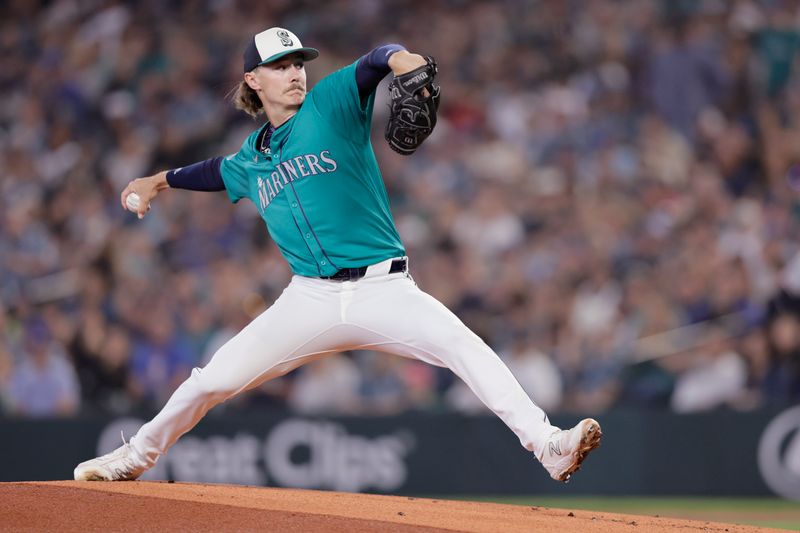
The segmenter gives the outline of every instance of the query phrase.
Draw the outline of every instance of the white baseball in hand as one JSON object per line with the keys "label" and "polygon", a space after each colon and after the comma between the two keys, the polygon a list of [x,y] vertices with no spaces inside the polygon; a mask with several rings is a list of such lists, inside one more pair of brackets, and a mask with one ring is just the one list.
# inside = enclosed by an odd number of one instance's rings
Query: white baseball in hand
{"label": "white baseball in hand", "polygon": [[134,192],[130,192],[132,193],[128,194],[125,200],[126,207],[133,212],[138,212],[140,205],[140,198],[138,194]]}

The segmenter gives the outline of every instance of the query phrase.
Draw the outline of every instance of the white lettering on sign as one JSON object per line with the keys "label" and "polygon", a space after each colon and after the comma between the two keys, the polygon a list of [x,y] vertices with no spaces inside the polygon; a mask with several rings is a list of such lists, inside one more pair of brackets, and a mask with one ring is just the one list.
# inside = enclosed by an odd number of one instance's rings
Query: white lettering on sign
{"label": "white lettering on sign", "polygon": [[267,481],[266,476],[258,464],[259,458],[260,441],[256,437],[246,434],[239,434],[232,438],[220,436],[213,436],[205,439],[197,437],[187,436],[178,441],[163,459],[169,458],[168,462],[175,480],[192,482],[235,483],[253,485],[264,485]]}
{"label": "white lettering on sign", "polygon": [[769,423],[762,434],[758,448],[758,466],[765,483],[777,494],[787,499],[800,501],[800,406],[796,406],[783,412]]}
{"label": "white lettering on sign", "polygon": [[333,422],[292,419],[277,425],[267,438],[264,451],[267,467],[273,478],[283,486],[303,488],[330,488],[335,490],[357,492],[370,488],[389,491],[399,488],[407,478],[406,456],[413,445],[402,435],[385,435],[371,439],[366,437],[348,434],[344,427]]}
{"label": "white lettering on sign", "polygon": [[[211,435],[207,437],[188,435],[181,438],[141,479],[262,485],[272,484],[286,487],[326,489],[355,492],[373,489],[384,491],[394,491],[402,487],[408,476],[406,457],[414,445],[414,438],[409,432],[401,432],[371,437],[351,434],[340,423],[292,418],[275,425],[263,439],[242,431],[234,436]],[[112,421],[100,434],[97,447],[98,456],[107,453],[121,445],[120,430],[130,439],[145,422],[135,418],[121,418]]]}

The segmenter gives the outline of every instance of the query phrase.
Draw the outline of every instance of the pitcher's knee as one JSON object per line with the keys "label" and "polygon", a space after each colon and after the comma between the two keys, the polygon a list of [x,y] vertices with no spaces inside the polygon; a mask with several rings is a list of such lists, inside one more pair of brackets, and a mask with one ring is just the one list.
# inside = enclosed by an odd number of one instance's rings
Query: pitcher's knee
{"label": "pitcher's knee", "polygon": [[216,376],[207,372],[206,369],[194,368],[189,379],[193,384],[197,394],[207,401],[215,403],[219,403],[229,398],[238,392],[241,386],[238,382],[234,383],[231,379],[226,379],[226,376]]}
{"label": "pitcher's knee", "polygon": [[451,367],[468,360],[483,359],[496,356],[489,346],[472,332],[467,332],[471,335],[464,334],[450,335],[440,341],[434,346],[431,347],[431,351],[443,362],[445,366]]}

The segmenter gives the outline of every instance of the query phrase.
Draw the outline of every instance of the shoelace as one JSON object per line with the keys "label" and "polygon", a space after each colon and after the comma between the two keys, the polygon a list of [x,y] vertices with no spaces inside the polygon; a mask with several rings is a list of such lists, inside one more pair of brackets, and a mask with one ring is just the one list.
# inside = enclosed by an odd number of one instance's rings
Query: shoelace
{"label": "shoelace", "polygon": [[123,468],[114,468],[113,471],[116,476],[121,477],[126,477],[135,470],[136,466],[132,457],[133,451],[129,442],[125,440],[124,431],[121,429],[121,438],[123,442],[123,449],[119,450],[119,456],[115,459],[121,462]]}

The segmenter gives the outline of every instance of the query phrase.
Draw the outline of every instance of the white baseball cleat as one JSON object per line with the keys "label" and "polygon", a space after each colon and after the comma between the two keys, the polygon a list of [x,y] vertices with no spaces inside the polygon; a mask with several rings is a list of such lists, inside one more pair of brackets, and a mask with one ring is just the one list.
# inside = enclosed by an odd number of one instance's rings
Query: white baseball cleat
{"label": "white baseball cleat", "polygon": [[591,418],[581,420],[574,428],[567,430],[558,430],[549,437],[542,451],[542,456],[538,458],[552,478],[558,481],[567,482],[573,473],[577,471],[588,454],[600,445],[602,434],[601,428],[598,422]]}
{"label": "white baseball cleat", "polygon": [[135,480],[148,468],[143,461],[139,460],[129,442],[124,444],[108,454],[80,463],[74,470],[74,479],[78,481],[118,481]]}

